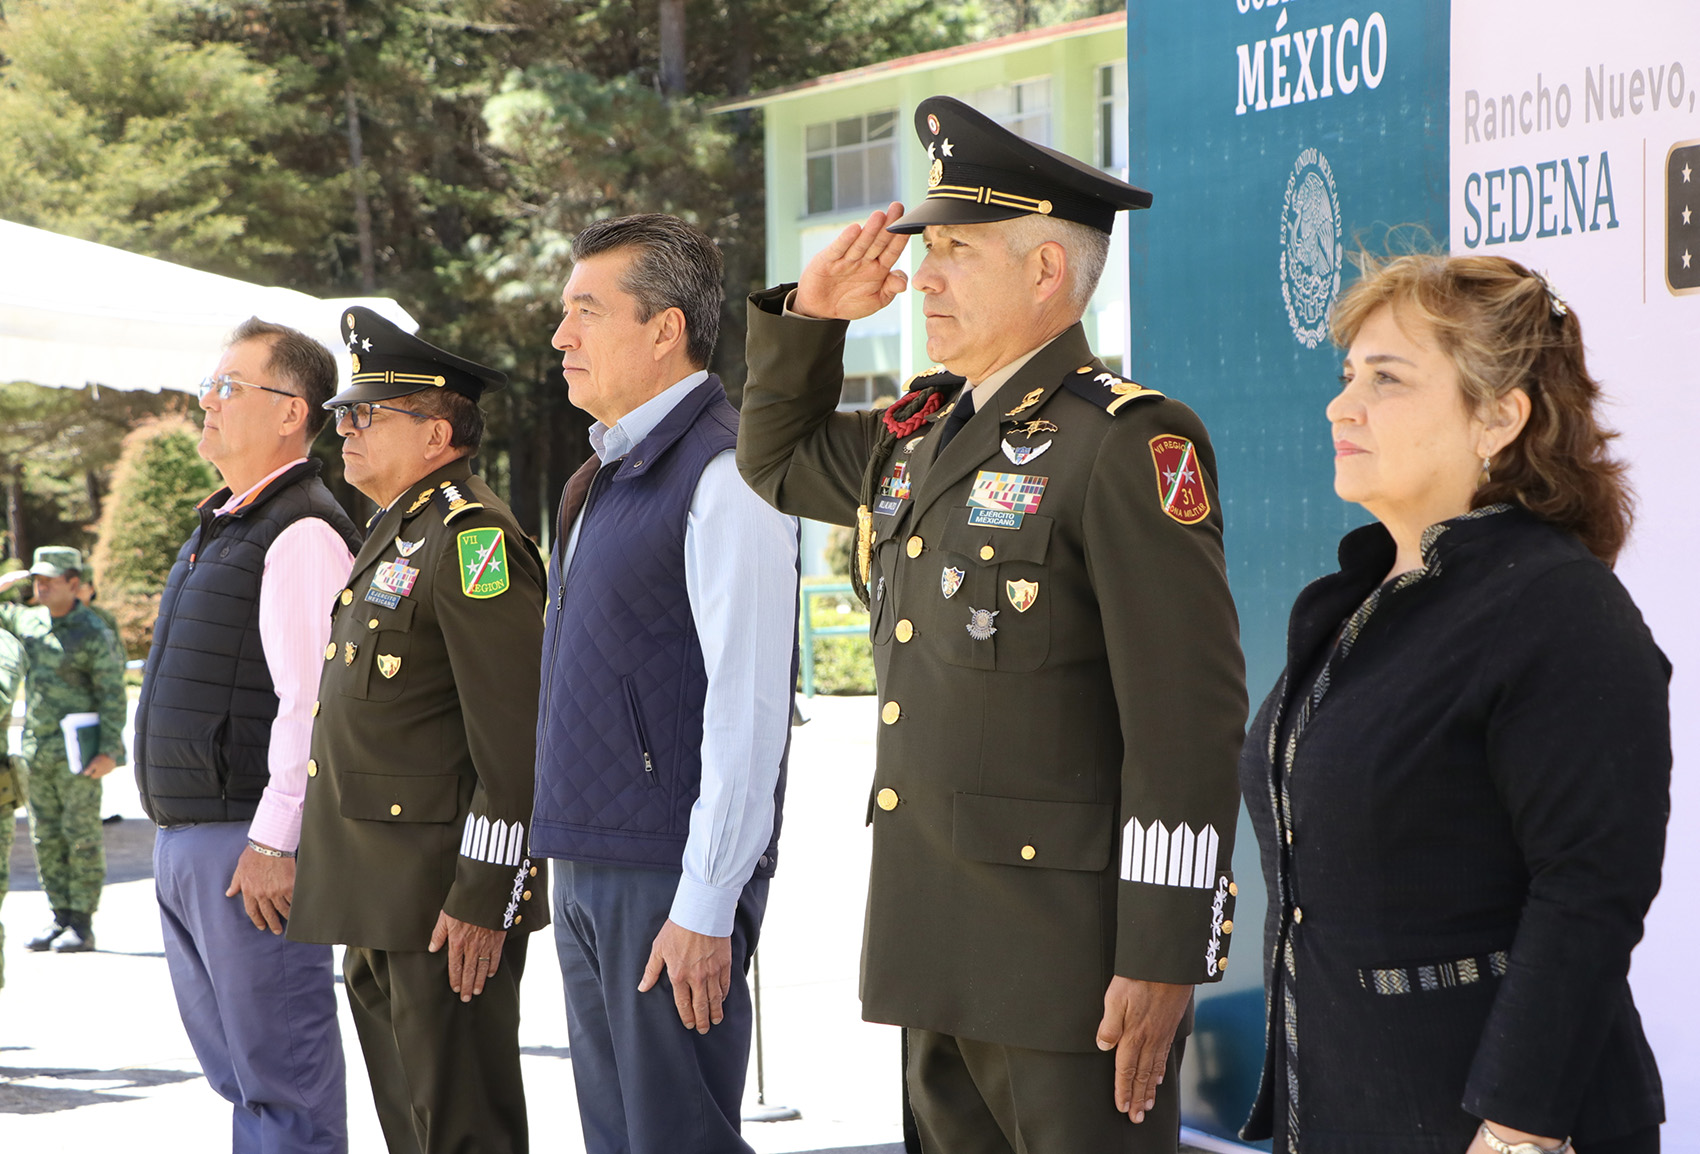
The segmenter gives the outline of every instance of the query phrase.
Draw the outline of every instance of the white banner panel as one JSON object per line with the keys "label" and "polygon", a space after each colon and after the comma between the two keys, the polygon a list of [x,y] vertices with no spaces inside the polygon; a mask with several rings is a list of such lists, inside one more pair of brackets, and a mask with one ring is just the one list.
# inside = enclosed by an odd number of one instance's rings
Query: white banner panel
{"label": "white banner panel", "polygon": [[1700,0],[1637,0],[1605,5],[1574,0],[1458,0],[1451,13],[1450,246],[1453,253],[1503,254],[1544,273],[1578,313],[1587,340],[1590,368],[1604,386],[1640,506],[1634,537],[1618,568],[1674,668],[1671,698],[1676,763],[1664,882],[1631,969],[1636,998],[1663,1074],[1668,1115],[1665,1150],[1700,1149],[1700,802],[1700,425]]}

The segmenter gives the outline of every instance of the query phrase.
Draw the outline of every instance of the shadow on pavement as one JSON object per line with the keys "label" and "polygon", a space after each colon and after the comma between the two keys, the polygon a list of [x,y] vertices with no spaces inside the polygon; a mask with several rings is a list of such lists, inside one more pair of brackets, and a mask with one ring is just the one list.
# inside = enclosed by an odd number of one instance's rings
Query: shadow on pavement
{"label": "shadow on pavement", "polygon": [[[107,863],[106,884],[115,884],[153,877],[152,856],[157,828],[150,820],[112,817],[102,824]],[[26,817],[19,811],[10,860],[11,877],[10,889],[15,892],[39,890],[40,883]]]}
{"label": "shadow on pavement", "polygon": [[[167,1085],[201,1078],[201,1074],[172,1070],[133,1068],[106,1070],[59,1068],[0,1067],[0,1114],[46,1114],[115,1101],[134,1099],[137,1095],[117,1092],[126,1089]],[[117,1083],[100,1089],[86,1089],[76,1086],[21,1085],[25,1082],[83,1082]]]}

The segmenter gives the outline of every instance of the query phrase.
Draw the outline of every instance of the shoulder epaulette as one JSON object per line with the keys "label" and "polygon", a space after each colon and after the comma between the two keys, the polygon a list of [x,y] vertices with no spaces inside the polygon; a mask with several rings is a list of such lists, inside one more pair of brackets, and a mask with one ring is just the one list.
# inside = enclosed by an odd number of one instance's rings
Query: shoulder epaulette
{"label": "shoulder epaulette", "polygon": [[1149,398],[1163,399],[1165,394],[1120,377],[1094,364],[1087,364],[1069,374],[1064,383],[1065,388],[1114,416],[1129,402]]}
{"label": "shoulder epaulette", "polygon": [[431,492],[431,498],[441,515],[445,526],[464,514],[484,508],[481,503],[470,500],[453,481],[443,481]]}

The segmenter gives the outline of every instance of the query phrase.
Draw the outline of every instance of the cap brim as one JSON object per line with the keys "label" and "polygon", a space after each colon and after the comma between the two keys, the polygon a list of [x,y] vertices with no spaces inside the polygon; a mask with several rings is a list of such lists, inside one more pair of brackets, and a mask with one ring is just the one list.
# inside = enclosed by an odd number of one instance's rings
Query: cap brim
{"label": "cap brim", "polygon": [[28,571],[32,576],[41,576],[50,578],[62,576],[70,570],[63,568],[43,563],[39,563],[31,567]]}
{"label": "cap brim", "polygon": [[918,234],[929,225],[992,223],[1012,219],[1030,214],[1015,209],[950,198],[935,197],[925,199],[898,219],[887,226],[886,231],[901,234]]}
{"label": "cap brim", "polygon": [[324,410],[330,410],[340,405],[389,400],[431,390],[430,386],[424,387],[414,384],[389,384],[364,383],[350,387],[335,395],[321,406]]}

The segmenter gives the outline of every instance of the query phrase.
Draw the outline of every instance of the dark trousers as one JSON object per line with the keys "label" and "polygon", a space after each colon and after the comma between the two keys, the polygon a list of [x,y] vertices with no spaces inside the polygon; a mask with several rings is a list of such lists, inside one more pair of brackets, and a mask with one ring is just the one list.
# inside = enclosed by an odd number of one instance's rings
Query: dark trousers
{"label": "dark trousers", "polygon": [[381,951],[349,946],[344,957],[345,986],[368,1071],[378,1115],[390,1154],[527,1154],[528,1127],[518,1045],[519,991],[529,935],[510,933],[506,938],[497,972],[486,980],[483,993],[464,1003],[448,983],[447,952]]}
{"label": "dark trousers", "polygon": [[765,910],[769,881],[753,878],[741,893],[732,936],[732,979],[722,1022],[704,1035],[681,1025],[667,974],[646,994],[637,991],[653,942],[668,917],[680,873],[559,861],[554,868],[554,924],[565,989],[572,1063],[587,1154],[749,1154],[751,1148],[740,1136],[741,1108],[753,1019],[746,974]]}
{"label": "dark trousers", "polygon": [[1179,1073],[1186,1038],[1175,1038],[1155,1107],[1138,1125],[1114,1108],[1114,1052],[1058,1052],[1024,1049],[909,1028],[906,1078],[923,1154],[1175,1154],[1179,1138]]}
{"label": "dark trousers", "polygon": [[154,874],[167,962],[182,1021],[211,1088],[232,1104],[232,1150],[237,1154],[341,1154],[347,1150],[344,1055],[337,1021],[331,946],[296,942],[253,927],[240,897],[224,897],[247,837],[247,822],[222,822],[158,831],[154,852]]}

